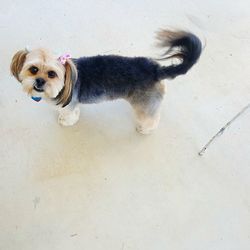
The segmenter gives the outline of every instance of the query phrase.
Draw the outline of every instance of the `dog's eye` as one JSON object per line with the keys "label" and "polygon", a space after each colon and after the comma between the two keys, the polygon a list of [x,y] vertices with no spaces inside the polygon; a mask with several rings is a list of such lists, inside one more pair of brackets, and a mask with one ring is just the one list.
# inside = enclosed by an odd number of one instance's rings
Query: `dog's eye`
{"label": "dog's eye", "polygon": [[55,78],[57,76],[56,72],[52,71],[48,71],[48,77],[51,78]]}
{"label": "dog's eye", "polygon": [[33,66],[29,68],[29,71],[33,74],[35,75],[38,71],[39,69],[35,66]]}

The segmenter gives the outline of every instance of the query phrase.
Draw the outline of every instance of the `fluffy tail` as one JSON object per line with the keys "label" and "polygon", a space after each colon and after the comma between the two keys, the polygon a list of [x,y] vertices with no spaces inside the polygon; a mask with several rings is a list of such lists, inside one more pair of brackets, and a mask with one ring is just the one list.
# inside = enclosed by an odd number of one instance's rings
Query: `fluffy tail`
{"label": "fluffy tail", "polygon": [[198,37],[190,33],[182,31],[175,32],[166,30],[163,30],[159,32],[157,37],[160,42],[158,46],[165,47],[170,47],[163,55],[164,56],[158,60],[163,60],[171,58],[176,58],[181,60],[181,63],[176,65],[164,66],[160,67],[158,71],[158,76],[160,80],[167,78],[174,78],[179,75],[186,74],[189,69],[196,63],[200,56],[202,50],[202,46],[201,42]]}

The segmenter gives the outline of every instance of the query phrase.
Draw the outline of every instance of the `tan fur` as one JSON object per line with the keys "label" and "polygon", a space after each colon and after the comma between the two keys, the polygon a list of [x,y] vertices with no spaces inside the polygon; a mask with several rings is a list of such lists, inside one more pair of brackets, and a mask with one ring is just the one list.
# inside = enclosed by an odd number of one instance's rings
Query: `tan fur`
{"label": "tan fur", "polygon": [[10,67],[11,72],[16,79],[20,82],[19,75],[20,73],[26,58],[26,56],[28,53],[29,52],[25,50],[21,50],[19,51],[13,56],[12,61]]}
{"label": "tan fur", "polygon": [[65,106],[71,97],[72,95],[72,89],[75,82],[77,78],[77,70],[72,60],[68,59],[67,60],[65,66],[65,78],[64,87],[61,94],[59,95],[57,100],[57,104],[62,104],[62,106]]}
{"label": "tan fur", "polygon": [[[166,30],[162,29],[156,33],[156,38],[158,41],[157,46],[160,47],[171,47],[171,41],[178,39],[179,39],[187,34],[186,32],[182,31],[174,31]],[[164,53],[162,58],[158,58],[157,60],[159,61],[173,58],[181,60],[183,60],[183,54],[177,51],[175,51],[171,48]],[[164,56],[167,55],[168,53],[168,56]]]}
{"label": "tan fur", "polygon": [[184,36],[185,36],[186,32],[182,31],[173,31],[161,29],[156,34],[156,38],[158,41],[158,46],[163,47],[170,46],[171,44],[170,42],[173,40],[179,39],[180,38]]}
{"label": "tan fur", "polygon": [[166,88],[167,90],[166,84],[165,86],[162,82],[158,82],[155,86],[156,90],[160,93],[161,93],[162,97],[166,92]]}

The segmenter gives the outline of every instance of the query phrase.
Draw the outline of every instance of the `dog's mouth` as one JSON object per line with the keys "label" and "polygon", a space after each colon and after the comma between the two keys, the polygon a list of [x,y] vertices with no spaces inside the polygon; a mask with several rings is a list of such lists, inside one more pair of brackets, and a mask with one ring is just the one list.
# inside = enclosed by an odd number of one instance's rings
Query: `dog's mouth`
{"label": "dog's mouth", "polygon": [[33,87],[35,91],[36,90],[38,92],[44,92],[44,89],[43,88],[39,88],[36,86]]}

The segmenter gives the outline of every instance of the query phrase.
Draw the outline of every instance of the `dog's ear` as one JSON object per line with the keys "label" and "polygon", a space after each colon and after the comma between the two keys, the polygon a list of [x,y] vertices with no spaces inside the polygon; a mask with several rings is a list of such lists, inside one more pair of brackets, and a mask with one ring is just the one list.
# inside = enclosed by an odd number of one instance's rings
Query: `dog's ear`
{"label": "dog's ear", "polygon": [[10,67],[11,72],[16,79],[20,82],[19,75],[19,74],[21,71],[24,63],[26,59],[26,54],[27,56],[28,52],[27,50],[21,50],[19,51],[13,56],[12,61]]}
{"label": "dog's ear", "polygon": [[71,59],[67,59],[65,65],[65,77],[64,86],[62,90],[59,94],[57,98],[57,104],[61,104],[63,108],[64,107],[67,105],[68,105],[72,98],[72,94],[74,85],[77,79],[77,69],[75,65]]}

